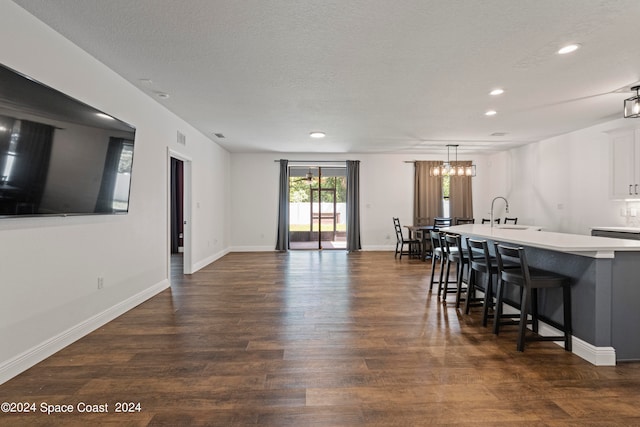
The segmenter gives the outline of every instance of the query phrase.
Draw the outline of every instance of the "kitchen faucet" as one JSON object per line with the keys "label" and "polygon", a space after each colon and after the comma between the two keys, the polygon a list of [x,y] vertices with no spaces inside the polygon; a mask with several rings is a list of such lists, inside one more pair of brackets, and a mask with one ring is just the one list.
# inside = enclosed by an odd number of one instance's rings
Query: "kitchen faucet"
{"label": "kitchen faucet", "polygon": [[506,198],[502,197],[503,196],[498,196],[493,199],[491,204],[490,221],[490,225],[492,229],[494,225],[494,204],[497,199],[501,199],[505,201],[506,206],[505,207],[505,212],[509,214],[509,204]]}

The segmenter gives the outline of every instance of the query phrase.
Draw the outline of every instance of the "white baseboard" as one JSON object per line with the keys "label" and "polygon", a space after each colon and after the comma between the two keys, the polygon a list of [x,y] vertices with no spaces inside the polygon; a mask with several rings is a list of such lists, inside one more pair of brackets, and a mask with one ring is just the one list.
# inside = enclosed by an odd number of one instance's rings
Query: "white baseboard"
{"label": "white baseboard", "polygon": [[[616,366],[616,355],[614,347],[598,347],[584,341],[574,336],[571,336],[572,353],[597,366]],[[544,336],[553,336],[562,335],[562,332],[555,328],[541,321],[539,323],[539,335]],[[564,347],[564,341],[553,341],[558,345]]]}
{"label": "white baseboard", "polygon": [[367,245],[362,247],[363,252],[364,251],[386,251],[395,252],[395,245]]}
{"label": "white baseboard", "polygon": [[[597,366],[616,366],[616,355],[615,348],[611,347],[598,347],[584,341],[574,336],[571,336],[572,353]],[[542,336],[556,336],[564,334],[559,330],[549,325],[542,321],[539,321],[538,334]],[[504,314],[516,314],[520,311],[505,304],[504,309]],[[554,341],[555,344],[564,347],[564,341]],[[529,330],[532,327],[528,326]]]}
{"label": "white baseboard", "polygon": [[228,249],[226,249],[204,259],[199,261],[192,265],[192,273],[194,273],[215,261],[220,258],[229,253],[231,251]]}
{"label": "white baseboard", "polygon": [[235,246],[230,248],[229,252],[276,252],[275,248],[272,246]]}
{"label": "white baseboard", "polygon": [[24,352],[0,364],[0,384],[5,382],[23,372],[81,338],[99,328],[169,287],[170,283],[166,279],[97,314]]}

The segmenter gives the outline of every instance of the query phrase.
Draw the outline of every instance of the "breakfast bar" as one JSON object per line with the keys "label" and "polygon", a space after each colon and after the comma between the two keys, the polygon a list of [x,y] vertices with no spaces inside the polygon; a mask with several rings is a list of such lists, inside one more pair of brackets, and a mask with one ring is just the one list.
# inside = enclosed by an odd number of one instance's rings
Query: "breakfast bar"
{"label": "breakfast bar", "polygon": [[[614,365],[618,361],[640,360],[640,335],[636,333],[640,323],[640,311],[636,305],[640,300],[640,241],[583,235],[541,231],[540,228],[524,226],[496,226],[471,224],[450,227],[443,230],[458,233],[466,237],[488,240],[492,246],[493,242],[525,247],[530,266],[562,274],[572,279],[571,294],[572,301],[573,345],[574,353],[596,365]],[[562,318],[561,297],[550,293],[541,298],[540,309],[546,316],[554,320]],[[541,327],[541,334],[546,335],[545,330]]]}

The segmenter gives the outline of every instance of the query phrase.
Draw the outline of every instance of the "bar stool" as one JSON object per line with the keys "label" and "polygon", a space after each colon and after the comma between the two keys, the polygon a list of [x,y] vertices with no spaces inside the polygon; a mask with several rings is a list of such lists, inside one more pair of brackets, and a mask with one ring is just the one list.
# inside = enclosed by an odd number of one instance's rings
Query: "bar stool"
{"label": "bar stool", "polygon": [[[445,304],[447,293],[456,293],[456,308],[460,307],[462,287],[463,282],[469,282],[464,280],[464,270],[466,265],[468,271],[469,263],[462,249],[462,242],[460,234],[444,234],[446,269],[444,283],[441,282],[438,296],[442,290],[443,295],[442,299]],[[456,269],[456,286],[452,288],[449,285],[449,276],[452,263],[455,263]]]}
{"label": "bar stool", "polygon": [[431,293],[434,282],[435,268],[437,260],[439,261],[440,267],[439,279],[438,283],[439,289],[438,295],[440,295],[440,284],[442,284],[445,259],[443,246],[442,241],[441,233],[437,231],[430,231],[430,237],[432,249],[432,254],[431,277],[429,290]]}
{"label": "bar stool", "polygon": [[[504,284],[519,286],[521,291],[520,313],[518,327],[517,351],[524,351],[525,341],[556,341],[563,340],[565,351],[571,351],[571,336],[572,332],[571,317],[571,301],[570,278],[556,273],[528,267],[525,251],[523,247],[516,248],[495,244],[498,267],[500,274],[496,294],[496,302],[494,322],[494,333],[498,335],[501,324]],[[538,333],[538,291],[542,288],[563,288],[563,326],[546,319],[549,323],[563,332],[563,336],[552,336],[526,335],[526,327],[528,322],[529,304],[531,304],[532,326],[533,333]],[[520,268],[504,268],[506,259],[515,262],[519,262]]]}
{"label": "bar stool", "polygon": [[[497,260],[491,257],[489,253],[488,244],[486,240],[477,240],[466,238],[469,262],[469,275],[467,287],[467,297],[465,303],[465,314],[469,314],[471,305],[478,305],[481,299],[475,298],[475,292],[478,287],[484,292],[484,297],[481,304],[483,308],[482,317],[482,325],[487,327],[489,310],[493,305],[493,283],[492,276],[499,274]],[[477,273],[484,274],[484,284],[479,286]]]}

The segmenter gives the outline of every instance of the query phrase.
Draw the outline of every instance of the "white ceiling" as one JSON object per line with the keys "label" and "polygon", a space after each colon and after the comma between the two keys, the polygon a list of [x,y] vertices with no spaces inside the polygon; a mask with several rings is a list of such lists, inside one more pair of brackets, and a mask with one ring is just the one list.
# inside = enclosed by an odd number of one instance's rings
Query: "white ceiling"
{"label": "white ceiling", "polygon": [[[460,152],[494,151],[553,136],[622,116],[623,99],[630,96],[629,87],[640,80],[640,44],[638,40],[640,0],[167,0],[13,0],[231,152],[378,152],[443,153],[445,143],[460,143]],[[555,52],[567,43],[581,43],[582,49],[563,57]],[[320,141],[309,138],[309,131],[323,130],[328,136]],[[489,91],[497,87],[505,88],[505,94],[491,98]],[[499,114],[488,118],[483,113],[494,108]],[[157,98],[159,92],[170,94],[168,99]],[[222,133],[227,138],[219,139],[213,133]],[[502,131],[506,136],[491,136]]]}

